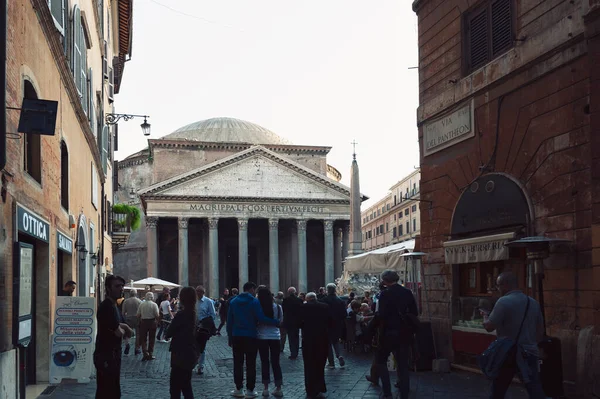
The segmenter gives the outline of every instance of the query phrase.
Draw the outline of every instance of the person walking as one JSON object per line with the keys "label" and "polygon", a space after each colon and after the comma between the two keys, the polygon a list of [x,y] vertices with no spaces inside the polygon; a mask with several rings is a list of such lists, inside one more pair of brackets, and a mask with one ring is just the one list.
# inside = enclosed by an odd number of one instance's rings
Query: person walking
{"label": "person walking", "polygon": [[227,315],[230,296],[229,291],[228,289],[225,289],[223,295],[219,300],[219,313],[220,323],[218,329],[217,327],[216,335],[221,335],[220,331],[222,329],[226,322]]}
{"label": "person walking", "polygon": [[[262,394],[265,398],[269,396],[270,373],[269,369],[272,367],[275,385],[276,389],[273,393],[274,396],[279,397],[283,396],[282,388],[282,372],[280,364],[280,331],[278,327],[266,324],[259,324],[257,336],[258,340],[258,348],[261,361],[262,382],[265,387]],[[276,319],[280,324],[283,319],[283,311],[281,306],[275,303],[271,291],[266,287],[262,286],[258,288],[257,297],[263,312],[267,317]]]}
{"label": "person walking", "polygon": [[191,381],[193,369],[198,360],[199,355],[195,337],[197,315],[196,314],[196,301],[197,297],[196,292],[193,287],[184,287],[180,292],[179,297],[181,310],[175,316],[173,320],[166,330],[165,336],[171,340],[169,349],[171,353],[170,395],[171,399],[180,399],[182,393],[185,399],[193,399],[193,394]]}
{"label": "person walking", "polygon": [[[256,398],[258,395],[255,390],[256,376],[256,359],[258,347],[257,336],[257,326],[259,322],[268,325],[279,326],[279,321],[265,316],[258,299],[255,298],[256,288],[256,284],[250,282],[246,282],[243,287],[244,292],[233,299],[230,303],[226,327],[229,341],[229,345],[233,350],[235,391],[230,392],[232,396],[238,398]],[[245,396],[243,390],[243,371],[245,361],[247,375],[246,384],[247,390]]]}
{"label": "person walking", "polygon": [[297,358],[299,350],[299,338],[300,308],[304,302],[297,295],[296,287],[288,287],[288,295],[285,299],[284,297],[282,306],[284,314],[288,316],[284,317],[283,326],[285,331],[282,335],[282,343],[281,350],[284,351],[286,336],[289,337],[290,354],[289,359],[294,360]]}
{"label": "person walking", "polygon": [[[201,326],[209,332],[208,338],[215,333],[215,323],[216,315],[214,307],[214,302],[209,298],[205,296],[205,288],[201,285],[196,287],[197,301],[196,309],[198,322]],[[198,359],[197,375],[202,375],[204,372],[206,356],[205,347]]]}
{"label": "person walking", "polygon": [[161,339],[166,328],[172,319],[173,317],[173,313],[171,308],[170,297],[170,293],[163,293],[162,296],[163,300],[160,304],[161,318],[160,328],[157,335],[156,340],[160,342],[168,342],[168,341]]}
{"label": "person walking", "polygon": [[[139,322],[137,314],[140,305],[142,301],[137,297],[137,290],[133,289],[130,292],[130,297],[124,301],[122,306],[123,310],[123,315],[126,322],[135,333],[135,356],[141,353],[140,333],[139,328]],[[125,347],[124,354],[128,355],[130,351],[130,347],[129,338],[125,338]]]}
{"label": "person walking", "polygon": [[515,374],[519,375],[531,399],[542,399],[546,397],[542,388],[538,366],[539,356],[538,343],[544,339],[544,321],[539,303],[518,289],[518,278],[513,272],[503,272],[497,278],[497,286],[502,296],[497,300],[489,317],[483,311],[484,321],[484,328],[489,332],[496,331],[498,338],[508,338],[516,342],[517,346],[516,352],[511,353],[500,368],[499,375],[492,382],[490,399],[503,399]]}
{"label": "person walking", "polygon": [[154,301],[154,296],[152,292],[148,292],[145,297],[145,301],[142,302],[138,308],[137,314],[140,333],[140,340],[143,356],[142,361],[154,360],[156,359],[153,355],[157,328],[160,321],[160,315],[158,306]]}
{"label": "person walking", "polygon": [[330,342],[328,332],[333,326],[333,321],[328,305],[322,302],[317,301],[317,295],[313,292],[309,292],[306,296],[306,304],[303,304],[300,309],[300,325],[302,329],[302,349],[304,365],[305,382],[305,386],[307,397],[311,399],[318,398],[324,398],[327,391],[325,381],[324,370],[327,359]]}
{"label": "person walking", "polygon": [[332,321],[332,328],[328,329],[328,334],[330,342],[328,349],[328,362],[330,368],[335,368],[334,352],[341,368],[345,366],[345,360],[340,354],[340,338],[342,338],[342,332],[344,328],[346,316],[346,304],[337,295],[336,291],[337,287],[334,283],[327,284],[327,294],[320,301],[328,305]]}
{"label": "person walking", "polygon": [[121,346],[123,337],[130,337],[134,333],[131,329],[125,322],[117,307],[116,303],[117,299],[122,297],[125,281],[121,276],[110,275],[105,279],[106,298],[99,306],[97,312],[97,331],[95,349],[93,356],[94,364],[97,370],[96,377],[97,381],[96,394],[96,399],[107,399],[105,398],[117,399],[121,397],[120,381],[121,359]]}
{"label": "person walking", "polygon": [[392,398],[391,386],[387,363],[389,355],[393,353],[396,360],[398,381],[401,399],[408,399],[410,387],[408,361],[410,348],[413,341],[414,331],[409,322],[411,315],[417,318],[418,314],[416,303],[411,291],[398,284],[399,276],[394,270],[386,270],[381,275],[381,279],[386,288],[381,294],[378,303],[378,310],[381,323],[380,342],[376,354],[376,359],[378,374],[381,380],[384,399]]}

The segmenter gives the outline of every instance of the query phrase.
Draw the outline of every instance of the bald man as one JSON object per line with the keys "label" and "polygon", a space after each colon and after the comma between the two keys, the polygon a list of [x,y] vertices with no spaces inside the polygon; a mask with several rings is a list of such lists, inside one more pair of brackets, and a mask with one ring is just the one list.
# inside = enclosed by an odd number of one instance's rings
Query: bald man
{"label": "bald man", "polygon": [[503,399],[515,374],[518,373],[531,399],[543,399],[547,396],[543,392],[540,379],[538,366],[539,354],[538,343],[543,339],[544,331],[544,323],[539,303],[534,299],[528,296],[519,289],[517,276],[511,272],[502,272],[497,279],[497,286],[502,297],[498,299],[488,317],[486,313],[482,312],[484,319],[484,328],[489,332],[496,330],[498,338],[509,338],[514,341],[518,338],[516,355],[507,359],[501,369],[497,378],[492,381],[492,390],[491,399]]}

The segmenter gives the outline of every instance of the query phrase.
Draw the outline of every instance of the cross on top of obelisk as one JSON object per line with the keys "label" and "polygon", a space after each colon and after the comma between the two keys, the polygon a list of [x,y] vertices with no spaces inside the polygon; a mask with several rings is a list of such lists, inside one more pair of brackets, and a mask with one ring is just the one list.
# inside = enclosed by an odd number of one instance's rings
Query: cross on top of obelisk
{"label": "cross on top of obelisk", "polygon": [[354,139],[353,142],[350,143],[353,145],[353,158],[355,161],[356,157],[356,145],[358,144]]}

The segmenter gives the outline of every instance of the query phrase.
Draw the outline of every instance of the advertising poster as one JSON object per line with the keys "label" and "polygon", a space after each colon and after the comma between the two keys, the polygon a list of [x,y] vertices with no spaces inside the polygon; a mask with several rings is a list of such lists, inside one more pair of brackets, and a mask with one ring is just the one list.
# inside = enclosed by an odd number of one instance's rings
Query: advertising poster
{"label": "advertising poster", "polygon": [[50,384],[60,383],[62,379],[74,379],[81,383],[88,383],[93,370],[93,357],[96,323],[94,298],[61,296],[56,298],[56,310],[50,364]]}

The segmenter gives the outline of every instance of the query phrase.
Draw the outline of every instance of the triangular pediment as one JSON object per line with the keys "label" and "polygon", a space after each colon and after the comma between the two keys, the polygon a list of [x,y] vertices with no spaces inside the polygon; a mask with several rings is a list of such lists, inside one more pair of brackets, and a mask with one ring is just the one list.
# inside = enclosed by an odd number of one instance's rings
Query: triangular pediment
{"label": "triangular pediment", "polygon": [[346,202],[350,200],[350,192],[349,188],[335,181],[317,173],[304,166],[271,151],[261,146],[256,146],[249,149],[200,168],[149,187],[139,193],[145,198],[158,197],[181,198],[199,197],[275,199],[283,200],[338,201]]}

